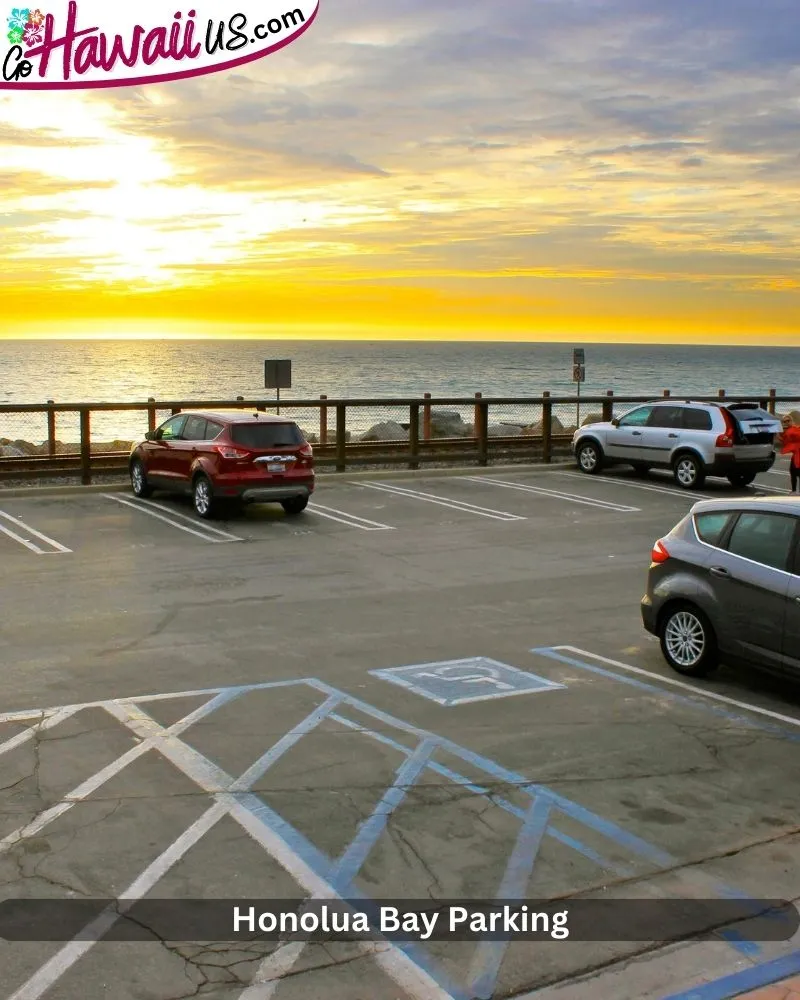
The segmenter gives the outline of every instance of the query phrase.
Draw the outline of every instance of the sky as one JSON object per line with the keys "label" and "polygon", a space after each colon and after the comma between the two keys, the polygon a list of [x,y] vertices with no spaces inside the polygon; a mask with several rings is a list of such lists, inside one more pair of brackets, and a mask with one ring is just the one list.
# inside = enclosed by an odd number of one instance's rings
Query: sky
{"label": "sky", "polygon": [[451,339],[800,343],[800,7],[796,0],[510,0],[494,4],[463,0],[322,0],[317,20],[299,39],[275,54],[230,72],[160,85],[106,90],[0,94],[0,336],[244,336]]}

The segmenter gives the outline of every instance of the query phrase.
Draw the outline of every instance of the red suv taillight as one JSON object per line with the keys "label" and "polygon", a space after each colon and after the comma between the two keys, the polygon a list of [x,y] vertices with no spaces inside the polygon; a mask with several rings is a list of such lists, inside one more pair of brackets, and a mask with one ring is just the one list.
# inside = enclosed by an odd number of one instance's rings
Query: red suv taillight
{"label": "red suv taillight", "polygon": [[248,451],[240,449],[227,445],[218,445],[216,449],[221,456],[226,459],[241,460],[248,458],[250,453]]}
{"label": "red suv taillight", "polygon": [[313,448],[306,442],[298,451],[298,465],[304,467],[310,467],[313,459]]}
{"label": "red suv taillight", "polygon": [[724,433],[719,435],[716,440],[716,448],[733,448],[735,440],[735,427],[731,416],[727,409],[723,407],[721,411],[725,421],[726,429]]}
{"label": "red suv taillight", "polygon": [[653,548],[651,554],[651,562],[659,564],[665,562],[671,557],[665,545],[663,540],[657,540]]}

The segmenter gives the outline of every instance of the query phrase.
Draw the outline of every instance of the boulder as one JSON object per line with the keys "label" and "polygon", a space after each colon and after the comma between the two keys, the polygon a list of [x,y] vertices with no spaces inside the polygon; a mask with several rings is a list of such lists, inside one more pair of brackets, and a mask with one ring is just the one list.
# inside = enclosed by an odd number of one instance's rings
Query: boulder
{"label": "boulder", "polygon": [[408,431],[401,426],[398,422],[389,420],[373,425],[370,429],[360,436],[359,440],[363,442],[380,441],[407,440],[409,436]]}
{"label": "boulder", "polygon": [[[540,420],[532,424],[523,427],[521,431],[522,435],[542,436],[543,430],[543,422]],[[551,436],[567,434],[567,430],[556,415],[552,415],[551,422]]]}
{"label": "boulder", "polygon": [[28,453],[22,450],[13,444],[9,443],[10,444],[0,444],[0,457],[5,458],[24,458],[28,457]]}
{"label": "boulder", "polygon": [[591,423],[598,423],[603,421],[603,417],[602,413],[589,413],[581,422],[581,426],[585,426]]}
{"label": "boulder", "polygon": [[440,410],[431,410],[431,436],[435,438],[450,437],[458,437],[465,436],[466,432],[466,427],[460,413],[456,411]]}
{"label": "boulder", "polygon": [[490,424],[488,428],[488,437],[507,437],[520,436],[523,432],[523,428],[517,425],[503,424]]}

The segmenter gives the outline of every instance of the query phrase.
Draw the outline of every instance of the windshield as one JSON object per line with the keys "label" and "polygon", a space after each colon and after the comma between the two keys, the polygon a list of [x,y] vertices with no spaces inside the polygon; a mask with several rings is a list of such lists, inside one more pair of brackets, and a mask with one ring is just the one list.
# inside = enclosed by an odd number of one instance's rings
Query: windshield
{"label": "windshield", "polygon": [[253,423],[234,424],[231,429],[231,437],[233,442],[252,449],[266,449],[276,447],[294,447],[304,443],[304,438],[298,426],[293,423]]}

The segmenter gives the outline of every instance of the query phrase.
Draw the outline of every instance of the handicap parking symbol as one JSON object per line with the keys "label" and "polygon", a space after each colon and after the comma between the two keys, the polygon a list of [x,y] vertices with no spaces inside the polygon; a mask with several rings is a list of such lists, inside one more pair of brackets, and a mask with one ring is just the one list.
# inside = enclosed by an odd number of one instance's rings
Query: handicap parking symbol
{"label": "handicap parking symbol", "polygon": [[406,688],[421,696],[447,707],[517,695],[564,688],[565,686],[486,657],[474,657],[463,659],[375,670],[369,674]]}

